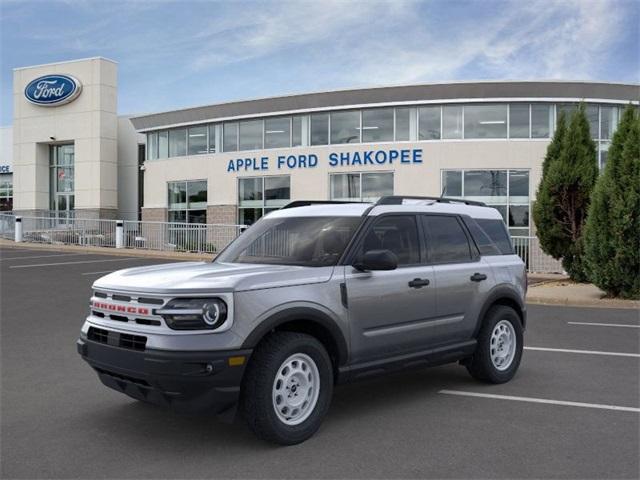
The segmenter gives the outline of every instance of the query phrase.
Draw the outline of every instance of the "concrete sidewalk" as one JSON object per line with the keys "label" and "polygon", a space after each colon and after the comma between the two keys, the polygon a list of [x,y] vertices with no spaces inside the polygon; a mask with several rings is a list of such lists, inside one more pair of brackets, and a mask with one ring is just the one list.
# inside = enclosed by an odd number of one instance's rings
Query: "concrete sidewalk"
{"label": "concrete sidewalk", "polygon": [[606,298],[604,292],[591,284],[581,284],[572,282],[566,279],[557,279],[549,278],[548,280],[530,285],[527,295],[527,303],[534,304],[560,305],[571,306],[599,307],[636,309],[640,313],[640,301]]}

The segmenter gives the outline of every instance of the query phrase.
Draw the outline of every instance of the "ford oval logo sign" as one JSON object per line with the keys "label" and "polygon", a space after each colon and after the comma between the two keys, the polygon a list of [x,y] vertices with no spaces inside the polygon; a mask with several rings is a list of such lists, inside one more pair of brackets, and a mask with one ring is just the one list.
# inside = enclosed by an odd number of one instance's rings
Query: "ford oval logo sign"
{"label": "ford oval logo sign", "polygon": [[24,93],[27,100],[34,104],[44,106],[56,106],[68,103],[74,100],[80,94],[82,87],[80,82],[72,76],[66,75],[47,75],[32,80],[26,87]]}

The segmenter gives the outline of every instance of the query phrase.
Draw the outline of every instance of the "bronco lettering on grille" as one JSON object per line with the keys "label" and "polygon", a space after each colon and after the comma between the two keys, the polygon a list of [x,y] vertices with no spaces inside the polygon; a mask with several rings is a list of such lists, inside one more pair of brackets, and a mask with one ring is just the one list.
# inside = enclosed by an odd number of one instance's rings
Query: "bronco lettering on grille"
{"label": "bronco lettering on grille", "polygon": [[149,309],[144,307],[140,307],[121,305],[117,305],[103,302],[99,301],[90,301],[90,305],[95,308],[114,312],[118,312],[132,314],[145,315],[149,315]]}

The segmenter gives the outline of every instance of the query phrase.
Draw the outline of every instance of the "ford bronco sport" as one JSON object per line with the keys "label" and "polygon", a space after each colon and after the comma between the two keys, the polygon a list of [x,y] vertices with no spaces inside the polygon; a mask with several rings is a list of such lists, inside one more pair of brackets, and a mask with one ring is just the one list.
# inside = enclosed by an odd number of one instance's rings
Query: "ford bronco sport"
{"label": "ford bronco sport", "polygon": [[509,382],[518,368],[522,354],[525,323],[526,274],[523,262],[513,251],[508,232],[498,211],[478,203],[442,198],[383,196],[377,203],[296,202],[266,215],[229,245],[213,262],[186,262],[126,269],[103,276],[94,283],[89,313],[77,343],[79,354],[91,365],[105,385],[139,400],[184,409],[202,409],[234,416],[237,405],[252,430],[263,439],[282,444],[300,443],[315,433],[328,410],[334,385],[389,371],[460,361],[475,379],[492,383]]}

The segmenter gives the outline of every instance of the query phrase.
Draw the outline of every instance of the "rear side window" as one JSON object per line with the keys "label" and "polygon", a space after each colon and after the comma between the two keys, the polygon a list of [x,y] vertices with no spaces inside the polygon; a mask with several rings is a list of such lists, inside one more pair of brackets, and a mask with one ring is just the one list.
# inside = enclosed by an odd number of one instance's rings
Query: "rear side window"
{"label": "rear side window", "polygon": [[456,217],[450,216],[423,216],[422,219],[425,230],[427,234],[427,244],[430,251],[430,263],[447,263],[466,262],[471,261],[472,257],[469,242],[461,224]]}
{"label": "rear side window", "polygon": [[510,238],[504,222],[499,219],[476,219],[478,224],[495,244],[502,254],[507,255],[514,253]]}
{"label": "rear side window", "polygon": [[501,255],[502,253],[499,249],[474,219],[467,217],[463,217],[463,220],[469,231],[482,256],[497,255]]}
{"label": "rear side window", "polygon": [[420,247],[415,216],[384,216],[377,220],[369,230],[365,236],[359,252],[361,256],[365,251],[384,249],[392,251],[398,258],[398,265],[405,265],[417,264],[420,260]]}

